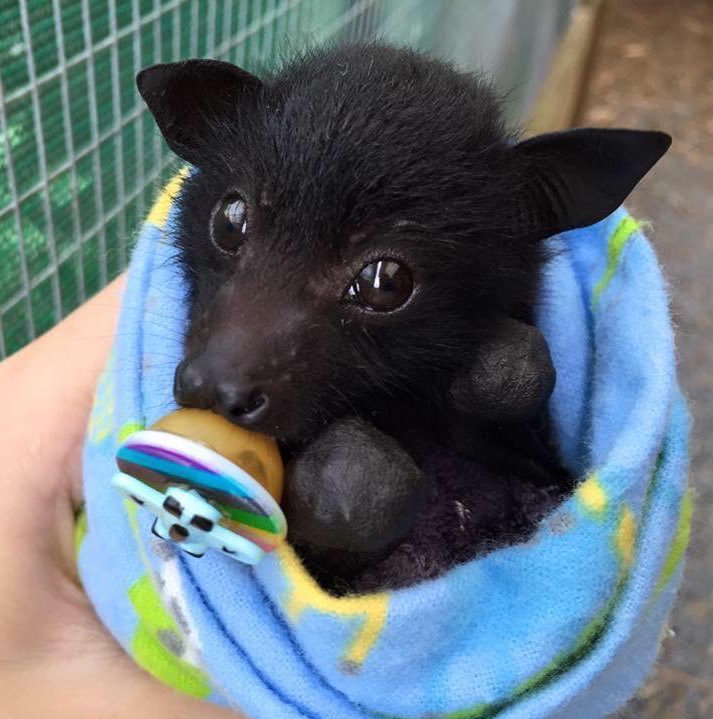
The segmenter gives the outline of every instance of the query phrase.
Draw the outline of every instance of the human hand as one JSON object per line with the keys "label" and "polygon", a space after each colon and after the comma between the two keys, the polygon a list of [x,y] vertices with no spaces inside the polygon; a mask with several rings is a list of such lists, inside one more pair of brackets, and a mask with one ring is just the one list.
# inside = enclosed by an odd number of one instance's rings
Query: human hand
{"label": "human hand", "polygon": [[0,662],[0,702],[2,716],[11,719],[36,719],[45,715],[58,719],[110,718],[120,719],[148,715],[153,719],[235,719],[235,714],[183,695],[162,684],[135,665],[99,622],[79,583],[74,558],[74,518],[81,501],[81,448],[95,385],[111,346],[123,282],[121,278],[37,341],[0,364]]}

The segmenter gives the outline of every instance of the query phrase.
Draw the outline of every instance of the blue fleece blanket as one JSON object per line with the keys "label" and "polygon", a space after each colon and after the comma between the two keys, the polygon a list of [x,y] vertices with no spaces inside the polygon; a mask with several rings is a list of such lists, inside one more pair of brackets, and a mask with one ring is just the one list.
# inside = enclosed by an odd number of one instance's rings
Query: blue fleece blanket
{"label": "blue fleece blanket", "polygon": [[551,239],[560,250],[548,265],[538,322],[549,343],[559,379],[551,401],[552,418],[564,461],[582,478],[573,496],[549,516],[529,542],[499,550],[450,570],[445,576],[407,589],[336,599],[318,588],[286,544],[253,569],[215,552],[194,559],[151,535],[152,516],[110,487],[118,442],[173,409],[172,381],[186,322],[186,303],[172,243],[173,204],[186,172],[182,172],[166,188],[147,219],[134,252],[115,347],[99,385],[84,454],[86,515],[78,526],[79,567],[84,586],[103,622],[135,660],[158,678],[187,693],[244,711],[252,719],[478,718],[603,717],[616,710],[637,689],[650,669],[681,576],[681,561],[689,533],[691,502],[686,490],[688,414],[676,381],[674,347],[665,286],[654,254],[636,221],[622,209],[598,224]]}

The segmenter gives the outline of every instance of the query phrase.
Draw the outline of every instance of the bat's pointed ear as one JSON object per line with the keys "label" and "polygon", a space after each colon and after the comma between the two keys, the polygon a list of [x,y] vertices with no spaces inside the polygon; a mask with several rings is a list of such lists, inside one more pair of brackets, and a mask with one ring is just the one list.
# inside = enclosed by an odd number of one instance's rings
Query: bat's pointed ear
{"label": "bat's pointed ear", "polygon": [[217,128],[236,114],[249,103],[254,103],[262,90],[262,83],[257,77],[229,63],[213,60],[196,60],[154,65],[139,72],[136,79],[139,92],[153,115],[162,134],[170,148],[178,155],[192,164],[200,166],[202,151],[214,137]]}
{"label": "bat's pointed ear", "polygon": [[541,239],[566,230],[587,226],[605,218],[618,208],[636,185],[669,148],[672,138],[663,132],[620,129],[591,129],[583,128],[537,136],[519,143],[509,150],[509,176],[511,180],[510,225],[516,233],[536,239]]}

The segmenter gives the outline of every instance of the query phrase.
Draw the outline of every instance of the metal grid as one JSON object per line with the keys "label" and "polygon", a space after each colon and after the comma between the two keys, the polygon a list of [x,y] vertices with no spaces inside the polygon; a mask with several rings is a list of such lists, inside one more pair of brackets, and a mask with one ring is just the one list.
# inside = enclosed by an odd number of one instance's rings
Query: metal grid
{"label": "metal grid", "polygon": [[[378,38],[431,50],[441,36],[464,31],[456,27],[465,11],[471,13],[475,4],[466,0],[139,0],[0,0],[0,339],[0,358],[8,355],[51,326],[125,268],[134,235],[159,183],[169,175],[175,162],[135,90],[134,77],[138,69],[154,63],[200,56],[222,58],[250,69],[275,63],[282,50],[336,38]],[[497,0],[499,8],[518,6],[523,0]],[[449,31],[440,21],[458,11]],[[545,0],[545,4],[572,5],[571,0]],[[479,0],[484,12],[493,2]]]}
{"label": "metal grid", "polygon": [[[174,162],[135,91],[134,74],[144,66],[191,56],[207,56],[225,59],[247,67],[272,63],[281,47],[338,36],[365,37],[390,34],[402,14],[433,15],[426,0],[407,0],[396,4],[377,0],[167,0],[23,0],[19,2],[0,1],[0,205],[0,357],[11,353],[52,325],[119,273],[126,265],[134,233],[159,182],[168,175]],[[412,31],[402,39],[419,43]]]}

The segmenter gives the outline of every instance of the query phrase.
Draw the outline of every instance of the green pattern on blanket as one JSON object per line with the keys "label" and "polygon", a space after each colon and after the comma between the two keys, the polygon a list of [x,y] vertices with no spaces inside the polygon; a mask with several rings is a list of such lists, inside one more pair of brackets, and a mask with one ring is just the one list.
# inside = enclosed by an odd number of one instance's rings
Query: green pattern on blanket
{"label": "green pattern on blanket", "polygon": [[676,534],[664,563],[660,577],[655,590],[656,597],[661,593],[671,579],[684,556],[687,547],[689,542],[691,529],[691,522],[693,511],[693,498],[689,489],[682,499]]}
{"label": "green pattern on blanket", "polygon": [[125,424],[119,429],[118,438],[118,442],[120,443],[136,432],[143,430],[145,427],[142,422],[135,421],[133,422],[129,422]]}
{"label": "green pattern on blanket", "polygon": [[205,698],[211,694],[211,688],[204,673],[177,655],[182,649],[184,642],[179,629],[174,619],[165,609],[148,573],[141,578],[129,588],[129,598],[139,618],[137,628],[131,640],[131,652],[136,662],[159,680],[184,693],[199,698]]}
{"label": "green pattern on blanket", "polygon": [[596,309],[600,298],[605,289],[607,288],[615,274],[624,248],[630,238],[637,231],[643,226],[643,223],[630,216],[626,216],[619,224],[610,238],[608,244],[608,253],[607,266],[604,274],[594,288],[593,293],[593,307]]}
{"label": "green pattern on blanket", "polygon": [[[136,629],[132,637],[130,649],[133,657],[138,664],[158,679],[179,691],[198,698],[207,698],[212,691],[207,677],[202,671],[179,656],[185,646],[185,640],[175,620],[166,609],[148,571],[130,587],[128,593],[129,599],[139,619]],[[124,500],[124,505],[130,526],[145,565],[150,572],[150,565],[140,542],[137,515],[137,506],[129,500]]]}

